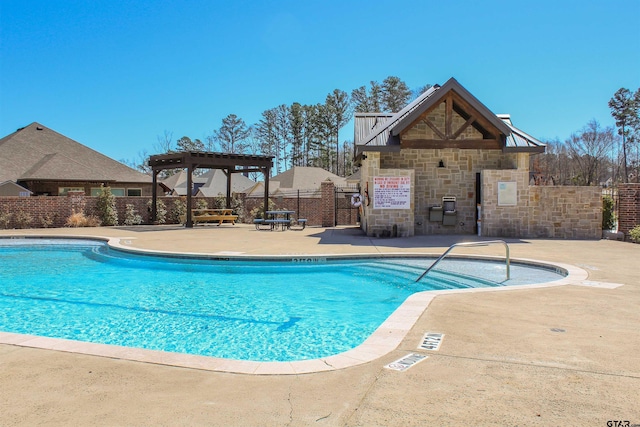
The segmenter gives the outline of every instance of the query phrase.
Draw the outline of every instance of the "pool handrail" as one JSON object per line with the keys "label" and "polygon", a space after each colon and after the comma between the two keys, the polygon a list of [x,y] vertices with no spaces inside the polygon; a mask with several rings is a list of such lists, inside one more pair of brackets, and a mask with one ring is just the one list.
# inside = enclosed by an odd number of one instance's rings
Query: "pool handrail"
{"label": "pool handrail", "polygon": [[506,280],[510,280],[510,263],[509,246],[505,241],[501,240],[491,240],[493,241],[473,242],[469,242],[457,243],[452,245],[430,266],[429,266],[415,282],[418,282],[431,270],[444,258],[455,248],[461,246],[487,246],[491,244],[501,243],[505,246],[506,254],[505,261],[506,259]]}

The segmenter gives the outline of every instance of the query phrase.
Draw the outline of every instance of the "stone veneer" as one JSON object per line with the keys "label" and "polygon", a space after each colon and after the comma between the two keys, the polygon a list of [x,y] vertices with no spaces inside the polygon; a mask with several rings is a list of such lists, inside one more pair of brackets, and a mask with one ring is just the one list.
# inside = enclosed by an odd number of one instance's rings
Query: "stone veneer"
{"label": "stone veneer", "polygon": [[[482,174],[482,235],[498,237],[549,238],[582,239],[600,239],[602,234],[602,196],[600,187],[552,186],[528,186],[528,172],[519,170],[508,171],[502,170],[485,170]],[[513,206],[498,206],[498,182],[515,182],[517,186],[517,204]]]}
{"label": "stone veneer", "polygon": [[[476,173],[481,175],[481,231],[483,235],[500,237],[601,238],[602,203],[600,189],[596,187],[545,187],[529,186],[529,153],[504,153],[499,150],[453,149],[404,149],[399,152],[367,152],[361,168],[361,185],[363,193],[368,188],[370,204],[364,207],[361,223],[363,230],[370,236],[390,236],[396,224],[397,236],[406,236],[430,234],[476,234],[477,205],[476,200]],[[412,183],[412,209],[404,210],[373,209],[373,180],[374,176],[410,176]],[[456,217],[454,225],[445,225],[441,222],[429,221],[429,207],[442,205],[443,196],[456,196]],[[514,181],[517,186],[517,206],[497,206],[497,184],[502,181]],[[441,159],[445,167],[438,167]]]}

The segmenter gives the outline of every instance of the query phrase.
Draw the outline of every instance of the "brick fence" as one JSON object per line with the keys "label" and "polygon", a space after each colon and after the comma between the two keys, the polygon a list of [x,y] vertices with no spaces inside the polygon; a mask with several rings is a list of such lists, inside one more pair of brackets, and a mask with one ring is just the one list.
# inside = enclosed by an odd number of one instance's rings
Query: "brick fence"
{"label": "brick fence", "polygon": [[[29,228],[64,227],[69,217],[75,213],[83,213],[87,216],[98,216],[97,203],[99,197],[90,197],[83,194],[71,192],[66,196],[15,197],[11,196],[0,197],[0,229]],[[323,198],[289,197],[270,197],[270,208],[281,210],[294,210],[297,218],[306,218],[308,226],[334,226],[327,221],[328,209],[333,212],[336,204],[333,189],[333,182],[323,194]],[[150,213],[151,197],[143,196],[139,197],[115,197],[119,225],[124,224],[127,204],[133,205],[135,212],[141,216],[143,224],[150,224]],[[252,211],[262,206],[264,197],[247,197],[243,195],[233,201],[232,206],[238,215],[241,222],[252,223],[253,218]],[[179,223],[180,207],[184,205],[186,199],[178,197],[157,197],[166,205],[166,224]],[[194,208],[200,203],[205,203],[208,208],[220,207],[221,199],[214,197],[196,197],[192,199]],[[343,225],[356,225],[355,216],[345,216],[341,220]]]}
{"label": "brick fence", "polygon": [[629,240],[629,231],[635,227],[640,225],[640,184],[636,183],[629,183],[627,184],[618,184],[618,191],[619,200],[618,211],[618,231],[623,232],[625,236],[625,240]]}

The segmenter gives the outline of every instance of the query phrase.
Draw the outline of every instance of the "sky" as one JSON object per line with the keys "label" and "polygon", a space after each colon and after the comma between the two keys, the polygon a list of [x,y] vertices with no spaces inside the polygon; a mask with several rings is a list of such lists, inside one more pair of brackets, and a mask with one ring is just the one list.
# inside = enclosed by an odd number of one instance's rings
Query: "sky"
{"label": "sky", "polygon": [[[495,114],[509,113],[515,126],[540,140],[565,140],[594,118],[603,126],[615,126],[607,102],[621,86],[634,91],[640,87],[640,0],[542,0],[368,1],[330,0],[319,1],[107,0],[0,0],[0,138],[35,121],[116,160],[139,161],[141,153],[156,154],[157,139],[169,131],[175,140],[183,136],[203,140],[221,126],[223,118],[233,113],[250,125],[259,122],[262,112],[282,104],[320,104],[335,88],[349,93],[356,88],[395,75],[414,90],[427,84],[443,84],[452,76]],[[341,129],[341,140],[353,140],[353,122]]]}

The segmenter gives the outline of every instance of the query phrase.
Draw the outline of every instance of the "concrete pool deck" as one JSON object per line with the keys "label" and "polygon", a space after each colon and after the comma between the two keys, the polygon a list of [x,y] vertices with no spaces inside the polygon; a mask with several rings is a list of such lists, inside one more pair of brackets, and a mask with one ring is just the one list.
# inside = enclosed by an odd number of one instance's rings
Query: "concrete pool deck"
{"label": "concrete pool deck", "polygon": [[[522,240],[508,239],[512,257],[576,265],[588,273],[588,279],[576,284],[549,288],[437,295],[395,350],[369,362],[340,370],[292,375],[249,375],[208,371],[2,344],[0,350],[0,425],[160,425],[325,426],[498,425],[607,425],[608,420],[625,420],[640,424],[640,249],[640,245],[613,241]],[[312,228],[283,232],[256,231],[251,225],[202,226],[191,229],[173,226],[146,226],[72,229],[2,230],[0,235],[86,235],[122,238],[123,245],[150,250],[220,254],[271,255],[417,253],[440,254],[455,242],[480,240],[473,236],[425,236],[390,239],[368,238],[355,228]],[[404,372],[389,370],[384,366],[413,352],[430,356]],[[425,331],[446,334],[438,351],[417,350]],[[503,247],[469,248],[471,254],[504,255]]]}

